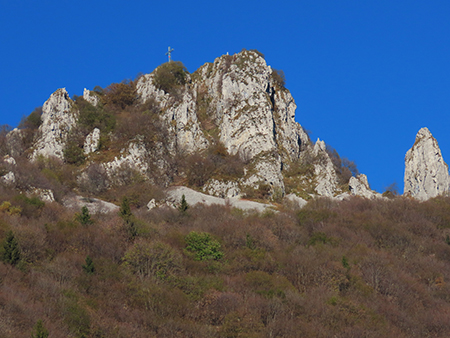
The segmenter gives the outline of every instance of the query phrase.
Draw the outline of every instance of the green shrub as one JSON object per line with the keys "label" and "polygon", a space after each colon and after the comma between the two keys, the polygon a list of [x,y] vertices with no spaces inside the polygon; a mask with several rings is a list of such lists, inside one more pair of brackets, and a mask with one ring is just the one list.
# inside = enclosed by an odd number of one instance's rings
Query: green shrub
{"label": "green shrub", "polygon": [[84,143],[81,139],[79,135],[75,136],[70,136],[66,143],[66,145],[63,151],[64,159],[66,163],[75,165],[79,165],[83,164],[86,158],[84,154],[84,148],[83,150]]}
{"label": "green shrub", "polygon": [[41,114],[42,116],[42,107],[38,107],[34,109],[32,113],[26,117],[22,118],[22,119],[18,127],[20,129],[30,129],[34,130],[39,128],[39,127],[42,123]]}
{"label": "green shrub", "polygon": [[14,266],[19,263],[19,262],[21,258],[21,253],[17,240],[14,235],[12,231],[8,231],[3,246],[3,261]]}
{"label": "green shrub", "polygon": [[265,55],[261,52],[256,49],[251,49],[248,51],[253,52],[257,54],[262,58],[265,59]]}
{"label": "green shrub", "polygon": [[175,90],[186,83],[186,78],[187,70],[185,66],[179,61],[165,63],[158,67],[154,72],[153,83],[158,89],[162,89],[167,93],[173,94]]}
{"label": "green shrub", "polygon": [[129,202],[127,197],[124,197],[122,200],[121,206],[119,212],[120,217],[126,222],[128,222],[132,216],[132,214]]}
{"label": "green shrub", "polygon": [[91,256],[87,256],[85,262],[86,264],[81,266],[86,274],[91,275],[95,273],[95,267],[93,261],[90,257]]}
{"label": "green shrub", "polygon": [[33,338],[47,338],[49,335],[49,331],[44,327],[43,323],[42,319],[38,320],[33,329],[33,332],[31,336]]}
{"label": "green shrub", "polygon": [[102,133],[108,133],[114,129],[116,124],[116,119],[114,115],[106,111],[101,107],[93,105],[85,100],[81,97],[77,97],[75,103],[78,109],[79,113],[78,123],[82,127],[88,132],[95,128],[99,128]]}
{"label": "green shrub", "polygon": [[222,245],[216,240],[212,239],[211,235],[207,233],[203,232],[199,233],[199,232],[192,231],[187,235],[185,239],[186,245],[186,251],[193,254],[195,260],[201,261],[212,260],[220,260],[225,254],[220,250]]}

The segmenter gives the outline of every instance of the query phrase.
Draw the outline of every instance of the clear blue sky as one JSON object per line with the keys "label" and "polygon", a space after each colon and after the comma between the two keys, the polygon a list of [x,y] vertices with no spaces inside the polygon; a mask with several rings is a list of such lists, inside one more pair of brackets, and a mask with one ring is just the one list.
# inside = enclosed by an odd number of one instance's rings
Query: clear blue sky
{"label": "clear blue sky", "polygon": [[0,0],[0,124],[17,125],[22,117],[44,102],[57,88],[66,87],[70,95],[81,95],[84,87],[91,89],[97,85],[105,87],[111,83],[134,77],[140,72],[148,73],[166,60],[165,52],[168,46],[174,47],[173,59],[182,61],[190,72],[223,54],[239,52],[242,48],[257,49],[265,55],[268,64],[285,72],[289,89],[297,103],[296,120],[310,132],[313,139],[320,138],[337,150],[341,156],[354,160],[361,172],[367,174],[372,188],[381,191],[395,181],[403,192],[404,155],[414,142],[415,135],[421,127],[427,126],[438,141],[446,161],[450,163],[450,1],[420,0],[383,0],[363,1],[359,0],[269,1],[115,1],[70,1]]}

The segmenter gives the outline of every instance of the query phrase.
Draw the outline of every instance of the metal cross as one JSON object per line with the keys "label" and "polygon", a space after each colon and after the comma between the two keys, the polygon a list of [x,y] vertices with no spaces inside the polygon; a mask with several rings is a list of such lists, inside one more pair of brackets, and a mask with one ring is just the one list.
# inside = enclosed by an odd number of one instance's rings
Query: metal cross
{"label": "metal cross", "polygon": [[171,53],[175,50],[173,49],[169,46],[168,49],[168,53],[167,51],[165,55],[168,55],[168,59],[170,63],[172,61],[171,58]]}

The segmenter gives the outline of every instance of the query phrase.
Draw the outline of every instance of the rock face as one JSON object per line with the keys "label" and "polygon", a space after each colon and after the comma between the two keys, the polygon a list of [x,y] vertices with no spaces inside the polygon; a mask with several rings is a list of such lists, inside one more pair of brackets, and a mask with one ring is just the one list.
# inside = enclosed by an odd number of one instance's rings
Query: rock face
{"label": "rock face", "polygon": [[283,166],[299,158],[301,149],[309,143],[309,139],[299,124],[294,121],[296,105],[289,92],[276,82],[271,68],[259,54],[249,51],[245,51],[232,56],[227,55],[217,58],[213,64],[206,64],[197,71],[198,77],[195,82],[197,95],[210,102],[206,115],[217,125],[220,132],[219,139],[225,146],[230,154],[238,154],[253,162],[255,171],[247,176],[244,185],[257,186],[261,183],[266,184],[284,191],[283,177],[281,173]]}
{"label": "rock face", "polygon": [[325,142],[318,139],[315,144],[313,150],[314,155],[320,160],[315,165],[315,172],[317,184],[315,189],[318,195],[322,196],[333,197],[338,188],[338,179],[332,162],[326,150]]}
{"label": "rock face", "polygon": [[192,206],[199,204],[203,204],[208,206],[214,204],[221,205],[225,206],[226,205],[246,211],[250,211],[253,210],[259,212],[263,212],[273,205],[255,202],[246,200],[242,200],[238,198],[225,199],[208,195],[203,194],[191,189],[181,186],[179,187],[173,187],[167,191],[167,202],[168,202],[178,206],[181,201],[183,194],[187,203]]}
{"label": "rock face", "polygon": [[90,213],[95,214],[101,213],[104,214],[115,212],[118,212],[120,208],[114,204],[108,202],[93,198],[88,198],[80,196],[73,196],[65,198],[62,204],[68,208],[71,208],[78,212],[83,206],[87,207]]}
{"label": "rock face", "polygon": [[116,157],[113,161],[105,163],[103,165],[109,177],[114,181],[116,181],[115,184],[126,184],[126,180],[122,178],[125,171],[130,170],[135,170],[139,172],[143,175],[146,175],[147,170],[149,169],[149,165],[145,160],[147,157],[148,152],[144,146],[138,142],[130,142],[127,150],[122,150],[122,155],[118,158]]}
{"label": "rock face", "polygon": [[[178,83],[175,91],[166,92],[155,85],[156,72],[141,76],[136,84],[137,105],[155,118],[155,122],[162,134],[150,140],[143,135],[135,135],[121,144],[114,160],[101,164],[111,184],[126,184],[125,172],[137,172],[159,184],[168,185],[172,178],[168,173],[172,170],[174,161],[194,153],[206,150],[211,146],[219,146],[225,149],[225,155],[241,161],[239,169],[221,174],[218,170],[207,178],[202,190],[217,197],[229,198],[244,195],[251,196],[252,189],[262,196],[283,196],[286,192],[287,173],[307,158],[303,153],[313,154],[322,160],[313,164],[312,174],[304,180],[308,188],[306,195],[336,196],[339,192],[338,178],[331,159],[326,152],[324,141],[319,141],[313,146],[304,130],[295,120],[296,103],[285,86],[279,73],[271,68],[258,52],[245,50],[234,55],[224,55],[215,59],[213,63],[206,63],[191,75],[187,74],[185,84]],[[43,105],[42,121],[32,155],[33,160],[40,155],[64,158],[63,153],[70,131],[77,126],[78,112],[64,89],[58,89]],[[100,130],[92,126],[92,131],[85,139],[83,150],[88,155],[98,150]],[[99,96],[85,88],[82,98],[95,106],[99,104]],[[295,190],[288,189],[298,194],[302,193],[302,187]],[[111,132],[109,141],[114,142],[114,136]],[[88,160],[95,160],[96,156],[88,156]]]}
{"label": "rock face", "polygon": [[370,189],[370,187],[368,181],[367,176],[363,174],[361,174],[355,177],[351,177],[349,181],[349,186],[350,194],[354,196],[359,196],[364,197],[369,199],[378,198],[382,195]]}
{"label": "rock face", "polygon": [[35,149],[32,155],[32,159],[35,159],[37,156],[42,155],[46,157],[50,156],[54,156],[63,160],[63,151],[67,137],[70,131],[76,124],[78,117],[78,112],[71,110],[73,103],[64,87],[53,93],[43,106],[43,112],[41,117],[42,123],[39,129],[39,134],[40,136],[35,143]]}
{"label": "rock face", "polygon": [[147,74],[140,78],[137,85],[137,92],[143,104],[152,99],[158,105],[163,112],[162,120],[166,122],[171,140],[171,148],[173,152],[178,151],[189,153],[204,149],[208,146],[208,142],[205,137],[200,127],[196,112],[196,103],[194,98],[189,90],[187,84],[181,100],[177,102],[167,93],[162,90],[157,89],[153,83],[154,74]]}
{"label": "rock face", "polygon": [[229,181],[221,181],[214,179],[210,180],[204,185],[203,190],[206,193],[210,195],[215,196],[222,198],[231,198],[236,197],[240,195],[240,191],[237,182]]}
{"label": "rock face", "polygon": [[93,94],[89,90],[85,88],[83,94],[83,96],[84,100],[85,100],[94,106],[97,106],[99,102],[99,98],[97,95]]}
{"label": "rock face", "polygon": [[450,179],[448,166],[444,161],[440,149],[436,140],[427,128],[421,128],[417,134],[413,147],[406,153],[405,160],[404,195],[408,195],[420,200],[425,200],[445,193],[450,190]]}
{"label": "rock face", "polygon": [[98,150],[99,141],[100,139],[100,129],[96,128],[94,128],[94,130],[90,133],[86,137],[83,149],[84,149],[84,154],[87,155],[94,152]]}
{"label": "rock face", "polygon": [[[138,82],[137,89],[143,103],[152,99],[160,105],[164,112],[164,120],[172,122],[172,133],[175,137],[176,148],[191,152],[206,148],[212,139],[209,135],[218,130],[218,139],[231,155],[238,154],[251,164],[246,176],[240,181],[238,185],[257,187],[263,183],[284,193],[283,168],[299,158],[301,152],[309,143],[308,137],[299,124],[294,120],[296,106],[291,94],[276,81],[271,68],[259,54],[249,51],[244,51],[233,56],[225,55],[216,59],[213,64],[207,63],[193,74],[191,86],[187,86],[181,102],[174,104],[168,94],[153,85],[153,74],[145,75]],[[235,189],[230,190],[228,185],[223,185],[224,189],[219,189],[217,182],[213,182],[214,188],[206,188],[217,196],[229,196],[237,194]]]}

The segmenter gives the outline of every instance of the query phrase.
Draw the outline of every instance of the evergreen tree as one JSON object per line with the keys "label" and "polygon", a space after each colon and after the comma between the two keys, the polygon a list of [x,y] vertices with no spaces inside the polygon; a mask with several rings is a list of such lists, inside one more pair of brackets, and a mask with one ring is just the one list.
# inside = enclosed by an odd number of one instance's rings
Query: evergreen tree
{"label": "evergreen tree", "polygon": [[14,266],[20,261],[21,257],[20,249],[17,241],[12,231],[11,230],[7,232],[6,238],[4,244],[4,253],[3,258],[4,262],[8,263]]}
{"label": "evergreen tree", "polygon": [[49,335],[49,331],[44,327],[43,323],[42,319],[38,320],[33,329],[33,332],[31,336],[33,338],[47,338]]}
{"label": "evergreen tree", "polygon": [[81,210],[81,214],[77,217],[79,222],[83,225],[86,226],[90,224],[92,224],[91,215],[90,217],[89,208],[88,210],[87,206],[83,206]]}
{"label": "evergreen tree", "polygon": [[127,222],[129,221],[132,215],[131,209],[127,197],[124,197],[120,208],[120,216]]}
{"label": "evergreen tree", "polygon": [[185,197],[184,193],[182,196],[181,203],[179,207],[179,210],[182,212],[186,212],[186,211],[189,207],[189,206],[185,198]]}
{"label": "evergreen tree", "polygon": [[121,205],[119,214],[122,219],[123,219],[129,235],[130,239],[132,239],[136,237],[137,233],[137,229],[135,221],[132,214],[128,199],[124,197]]}
{"label": "evergreen tree", "polygon": [[91,275],[95,273],[95,267],[93,262],[89,255],[88,257],[87,255],[85,262],[87,263],[84,265],[82,265],[83,270],[89,275]]}

